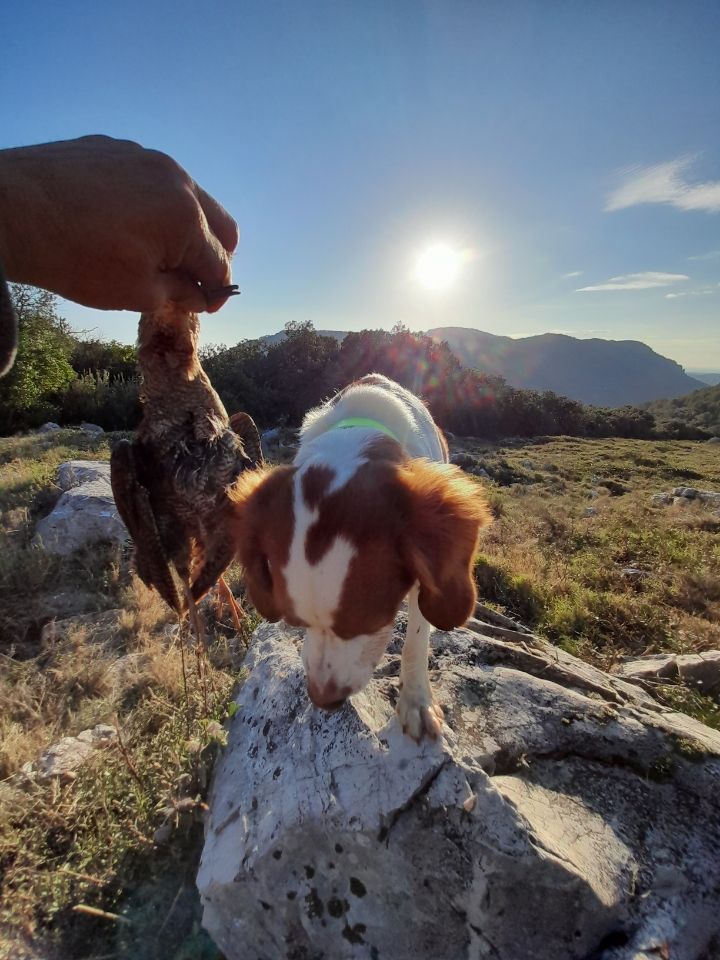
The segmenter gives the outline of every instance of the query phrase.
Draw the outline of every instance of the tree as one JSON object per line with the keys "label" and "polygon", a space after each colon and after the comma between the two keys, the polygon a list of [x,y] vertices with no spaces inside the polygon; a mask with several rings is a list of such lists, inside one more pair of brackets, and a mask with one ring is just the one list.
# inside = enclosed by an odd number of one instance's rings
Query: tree
{"label": "tree", "polygon": [[19,340],[17,357],[13,369],[0,383],[0,429],[6,433],[37,424],[54,413],[53,400],[76,377],[70,362],[74,341],[67,322],[57,314],[57,297],[50,292],[14,283],[10,289],[19,322]]}
{"label": "tree", "polygon": [[109,341],[98,339],[76,339],[71,358],[71,364],[79,378],[88,375],[98,379],[106,374],[111,383],[120,380],[127,381],[138,379],[137,352],[134,346],[120,343],[114,340]]}

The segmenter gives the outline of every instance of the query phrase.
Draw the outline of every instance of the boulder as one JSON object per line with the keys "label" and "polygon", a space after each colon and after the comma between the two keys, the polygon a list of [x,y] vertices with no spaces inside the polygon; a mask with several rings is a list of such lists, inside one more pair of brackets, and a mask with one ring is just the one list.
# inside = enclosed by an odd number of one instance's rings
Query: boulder
{"label": "boulder", "polygon": [[103,481],[110,485],[110,463],[103,461],[81,460],[71,460],[61,464],[57,472],[56,483],[64,492],[85,483],[98,480]]}
{"label": "boulder", "polygon": [[37,431],[39,433],[50,433],[55,432],[61,430],[60,425],[54,422],[47,422],[40,426]]}
{"label": "boulder", "polygon": [[666,493],[658,493],[651,496],[651,502],[656,504],[663,505],[668,505],[673,503],[673,495]]}
{"label": "boulder", "polygon": [[301,633],[266,623],[258,628],[247,662],[248,678],[238,692],[227,745],[216,767],[198,881],[205,925],[228,960],[462,960],[487,957],[496,960],[645,960],[667,956],[677,960],[700,960],[720,940],[720,809],[720,734],[686,716],[661,707],[639,687],[595,669],[491,614],[449,634],[433,633],[431,672],[434,691],[447,710],[443,740],[416,744],[400,732],[394,715],[402,616],[396,626],[396,641],[367,689],[334,714],[319,712],[308,701],[300,655]]}
{"label": "boulder", "polygon": [[64,619],[75,615],[89,612],[97,609],[98,603],[98,594],[80,589],[69,589],[54,593],[44,593],[36,595],[33,601],[33,610],[38,621],[47,620],[51,618]]}
{"label": "boulder", "polygon": [[720,437],[716,436],[710,438],[705,442],[708,444],[720,444]]}
{"label": "boulder", "polygon": [[105,433],[104,428],[96,424],[91,423],[87,422],[82,422],[80,425],[80,429],[87,433],[94,435],[99,435]]}
{"label": "boulder", "polygon": [[65,491],[61,496],[50,514],[37,523],[34,541],[48,552],[58,555],[67,555],[83,547],[100,542],[122,542],[129,537],[115,505],[109,478],[109,465],[101,462],[89,461],[70,461],[61,465],[58,471],[58,482]]}
{"label": "boulder", "polygon": [[663,680],[673,681],[679,679],[689,685],[696,686],[703,693],[711,695],[720,695],[720,650],[712,650],[697,654],[662,654],[626,659],[614,667],[613,672],[626,679],[646,684],[651,688],[653,684]]}
{"label": "boulder", "polygon": [[688,500],[698,500],[704,503],[714,506],[720,506],[720,492],[711,491],[688,487],[677,487],[672,491],[675,498],[684,498]]}

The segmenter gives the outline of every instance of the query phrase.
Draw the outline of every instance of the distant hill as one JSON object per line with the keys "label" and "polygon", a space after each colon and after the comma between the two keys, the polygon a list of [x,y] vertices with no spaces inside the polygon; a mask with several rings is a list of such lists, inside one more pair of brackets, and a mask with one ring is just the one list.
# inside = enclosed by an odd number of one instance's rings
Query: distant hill
{"label": "distant hill", "polygon": [[445,340],[463,365],[502,377],[513,387],[554,392],[588,404],[609,407],[643,404],[656,399],[682,396],[703,386],[702,382],[687,375],[679,364],[656,353],[645,344],[637,341],[616,341],[597,339],[580,339],[558,334],[546,334],[517,339],[495,335],[471,328],[443,327],[427,331],[428,335],[439,340]]}
{"label": "distant hill", "polygon": [[706,431],[715,436],[720,436],[720,385],[715,385],[698,390],[688,395],[679,398],[659,400],[646,404],[645,408],[654,415],[659,428],[669,425],[674,421],[678,421],[686,425]]}
{"label": "distant hill", "polygon": [[714,371],[708,371],[688,370],[687,373],[691,376],[709,385],[715,385],[720,384],[720,372]]}

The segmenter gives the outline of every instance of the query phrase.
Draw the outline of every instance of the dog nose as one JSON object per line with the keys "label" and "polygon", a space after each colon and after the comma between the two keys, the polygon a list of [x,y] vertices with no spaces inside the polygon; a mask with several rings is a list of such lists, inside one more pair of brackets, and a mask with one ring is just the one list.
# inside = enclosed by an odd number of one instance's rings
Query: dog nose
{"label": "dog nose", "polygon": [[313,704],[317,707],[329,712],[333,712],[342,707],[351,691],[350,687],[345,686],[340,689],[334,679],[330,679],[324,686],[320,687],[312,681],[308,680],[307,687],[309,696]]}

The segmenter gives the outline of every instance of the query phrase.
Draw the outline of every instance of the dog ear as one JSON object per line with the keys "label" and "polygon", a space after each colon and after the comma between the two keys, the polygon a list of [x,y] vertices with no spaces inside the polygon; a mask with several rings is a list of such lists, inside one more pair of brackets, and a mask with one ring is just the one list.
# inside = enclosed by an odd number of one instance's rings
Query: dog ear
{"label": "dog ear", "polygon": [[409,461],[399,468],[399,477],[409,496],[409,524],[403,538],[405,561],[420,584],[419,607],[424,617],[438,629],[449,630],[464,624],[473,611],[476,598],[473,568],[480,528],[490,522],[490,512],[478,484],[470,479],[457,467],[418,459]]}
{"label": "dog ear", "polygon": [[287,593],[281,571],[287,562],[293,525],[292,490],[292,477],[295,471],[291,466],[244,471],[229,491],[229,499],[233,505],[231,514],[236,554],[244,570],[244,577],[250,597],[258,612],[270,622],[276,622],[286,614]]}

